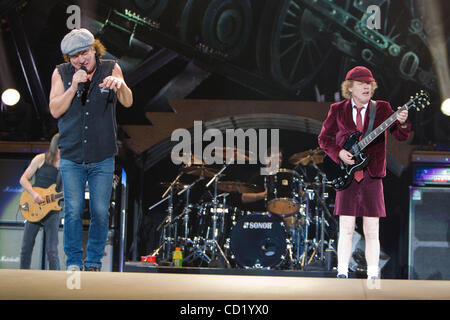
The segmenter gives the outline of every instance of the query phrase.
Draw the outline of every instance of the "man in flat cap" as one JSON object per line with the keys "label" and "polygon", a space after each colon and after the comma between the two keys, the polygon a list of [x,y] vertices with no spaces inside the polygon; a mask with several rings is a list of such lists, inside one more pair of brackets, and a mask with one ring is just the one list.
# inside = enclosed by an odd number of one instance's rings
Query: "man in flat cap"
{"label": "man in flat cap", "polygon": [[[101,59],[105,52],[104,46],[86,29],[74,29],[65,36],[60,44],[65,63],[56,66],[52,76],[49,108],[53,117],[58,119],[59,137],[58,144],[61,156],[60,165],[63,181],[65,203],[64,248],[67,258],[66,265],[68,269],[76,268],[89,271],[100,271],[108,231],[110,198],[114,171],[114,158],[117,153],[116,134],[115,107],[117,99],[123,107],[130,107],[133,102],[133,96],[129,87],[125,83],[121,69],[114,60]],[[83,242],[82,215],[84,207],[86,181],[89,188],[89,206],[91,218],[85,259],[83,264]]]}
{"label": "man in flat cap", "polygon": [[[356,217],[363,217],[363,227],[365,238],[365,255],[367,263],[367,279],[379,279],[379,257],[380,253],[379,232],[379,218],[386,216],[385,209],[382,178],[386,176],[386,131],[365,149],[366,154],[371,158],[366,168],[355,172],[353,181],[344,189],[336,191],[334,214],[339,216],[338,263],[338,278],[347,278],[349,261],[352,248],[352,238],[354,231]],[[355,131],[365,133],[370,130],[369,125],[371,116],[373,120],[373,128],[377,127],[395,112],[387,101],[375,101],[371,99],[377,86],[376,82],[370,70],[362,66],[356,66],[347,73],[345,80],[340,87],[345,100],[332,104],[327,117],[323,124],[318,140],[320,146],[334,162],[338,163],[342,162],[352,166],[355,162],[351,153],[343,148],[346,141]],[[407,121],[408,110],[398,112],[397,119],[389,129],[390,133],[399,141],[405,141],[409,136],[411,124]]]}

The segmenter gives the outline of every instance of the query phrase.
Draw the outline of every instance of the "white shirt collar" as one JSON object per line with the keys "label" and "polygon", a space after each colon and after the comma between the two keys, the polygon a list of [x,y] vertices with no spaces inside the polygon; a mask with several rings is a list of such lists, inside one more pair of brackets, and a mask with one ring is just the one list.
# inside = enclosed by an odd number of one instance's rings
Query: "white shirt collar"
{"label": "white shirt collar", "polygon": [[[354,98],[351,98],[352,108],[356,106],[357,107],[358,107],[355,103],[353,99]],[[366,109],[367,108],[370,101],[361,107],[363,107],[363,109]]]}

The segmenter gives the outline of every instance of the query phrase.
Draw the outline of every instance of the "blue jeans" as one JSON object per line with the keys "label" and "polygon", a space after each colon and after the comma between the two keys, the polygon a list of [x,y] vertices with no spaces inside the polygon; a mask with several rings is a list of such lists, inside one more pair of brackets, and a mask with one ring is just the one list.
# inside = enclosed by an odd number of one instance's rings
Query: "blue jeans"
{"label": "blue jeans", "polygon": [[49,270],[60,270],[60,265],[58,253],[58,232],[60,220],[59,212],[52,211],[40,221],[35,223],[27,221],[25,223],[20,260],[20,269],[30,269],[31,265],[31,259],[36,237],[42,225],[44,227],[45,237],[45,251],[49,264]]}
{"label": "blue jeans", "polygon": [[109,214],[110,200],[114,170],[114,157],[110,157],[100,162],[94,163],[84,163],[80,164],[66,159],[60,159],[60,169],[62,176],[65,205],[64,238],[64,250],[67,257],[66,263],[66,267],[76,266],[82,270],[83,266],[82,260],[83,256],[83,235],[82,216],[84,208],[85,192],[85,188],[86,182],[88,182],[89,192],[89,203],[90,221],[84,266],[101,268],[101,260],[104,255],[104,250],[107,238],[109,219]]}

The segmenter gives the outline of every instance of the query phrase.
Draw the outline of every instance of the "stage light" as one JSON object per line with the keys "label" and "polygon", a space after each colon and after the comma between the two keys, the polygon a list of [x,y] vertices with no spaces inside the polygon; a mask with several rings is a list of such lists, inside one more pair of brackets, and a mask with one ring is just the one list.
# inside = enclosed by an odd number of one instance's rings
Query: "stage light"
{"label": "stage light", "polygon": [[442,113],[446,115],[446,116],[450,116],[450,98],[448,98],[444,100],[441,105],[441,109]]}
{"label": "stage light", "polygon": [[15,89],[13,89],[9,88],[11,89],[6,89],[3,93],[1,97],[2,102],[6,105],[11,106],[17,104],[20,99],[20,93]]}

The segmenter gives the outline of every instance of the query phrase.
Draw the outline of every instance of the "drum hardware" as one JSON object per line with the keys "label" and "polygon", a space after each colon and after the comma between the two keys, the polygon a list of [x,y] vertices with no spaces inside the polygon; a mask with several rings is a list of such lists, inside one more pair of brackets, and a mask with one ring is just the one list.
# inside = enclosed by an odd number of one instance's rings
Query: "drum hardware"
{"label": "drum hardware", "polygon": [[193,242],[191,239],[187,239],[193,246],[193,251],[183,259],[185,264],[186,263],[187,263],[200,259],[208,264],[212,263],[211,262],[211,258],[205,253],[206,248],[206,244],[200,245],[199,243],[199,239],[195,238]]}
{"label": "drum hardware", "polygon": [[315,225],[315,233],[314,237],[311,241],[311,245],[314,250],[307,263],[309,265],[314,259],[318,260],[319,264],[325,264],[325,255],[324,253],[325,245],[328,245],[328,249],[332,248],[332,238],[329,242],[325,240],[325,226],[329,227],[329,223],[325,217],[325,213],[330,220],[335,222],[333,215],[329,211],[326,202],[325,202],[328,197],[326,190],[328,186],[325,176],[317,166],[313,162],[313,167],[315,167],[318,173],[313,183],[305,185],[313,188],[307,193],[309,194],[308,199],[315,199],[314,221]]}
{"label": "drum hardware", "polygon": [[[162,249],[161,259],[162,263],[170,261],[170,256],[176,245],[176,241],[178,240],[177,229],[175,222],[183,213],[188,220],[188,213],[190,208],[189,203],[189,194],[191,187],[204,178],[202,177],[198,179],[189,185],[182,185],[178,181],[184,173],[182,170],[171,183],[164,183],[161,185],[168,185],[168,187],[161,197],[162,199],[156,204],[150,207],[149,211],[164,201],[168,200],[168,208],[167,210],[168,214],[161,224],[157,228],[158,232],[162,228],[163,230],[161,234],[161,245],[150,255],[157,255]],[[176,195],[180,195],[187,191],[187,197],[186,195],[187,202],[182,214],[176,217],[174,215],[173,205],[174,189],[182,187],[184,188]],[[186,228],[185,230],[185,239],[188,239]],[[165,196],[169,193],[169,196]]]}
{"label": "drum hardware", "polygon": [[314,250],[313,253],[308,261],[308,264],[310,264],[315,256],[316,256],[317,251],[319,247],[321,247],[322,240],[321,239],[317,245]]}
{"label": "drum hardware", "polygon": [[219,182],[218,183],[218,190],[226,192],[250,193],[255,193],[264,191],[263,189],[256,185],[242,182],[228,181],[221,181]]}
{"label": "drum hardware", "polygon": [[[303,187],[305,187],[304,198],[307,208],[306,213],[304,234],[305,238],[301,255],[301,267],[303,268],[312,263],[315,259],[323,262],[325,258],[324,253],[324,246],[328,244],[328,248],[332,248],[332,238],[329,244],[325,239],[325,227],[329,228],[329,224],[325,217],[325,213],[331,221],[334,221],[334,217],[329,211],[325,202],[328,197],[326,190],[330,185],[326,179],[325,175],[317,165],[323,163],[325,153],[321,148],[312,149],[292,155],[289,159],[290,164],[295,165],[294,170],[301,170],[303,177],[307,178],[307,166],[315,169],[316,175],[313,182],[307,182],[303,181]],[[300,257],[297,249],[296,256]],[[310,231],[315,233],[310,235]],[[309,216],[312,211],[312,217]],[[309,250],[313,250],[312,254]],[[310,228],[312,225],[313,229]]]}
{"label": "drum hardware", "polygon": [[[191,239],[187,239],[192,245],[193,251],[183,260],[187,263],[199,259],[205,262],[209,267],[214,261],[214,256],[210,256],[205,252],[208,250],[212,253],[214,249],[218,250],[220,254],[219,256],[223,259],[227,268],[231,268],[231,265],[226,255],[223,251],[217,240],[213,240],[202,237],[195,237],[193,242]],[[208,232],[207,235],[208,238]]]}
{"label": "drum hardware", "polygon": [[[178,217],[184,216],[183,217],[184,237],[185,245],[187,245],[190,237],[189,230],[189,215],[191,211],[192,207],[191,203],[190,202],[190,191],[192,187],[200,181],[204,179],[202,176],[201,177],[190,184],[185,186],[185,188],[181,191],[186,192],[185,199],[185,206],[182,212]],[[179,195],[183,192],[181,192],[177,194]]]}
{"label": "drum hardware", "polygon": [[326,193],[327,179],[325,174],[319,169],[315,163],[312,164],[316,169],[318,173],[318,176],[316,176],[316,182],[320,182],[322,185],[322,190],[321,197],[318,193],[317,189],[313,189],[316,194],[316,197],[320,204],[321,210],[321,220],[320,229],[321,227],[320,233],[321,237],[320,244],[321,242],[320,249],[320,261],[325,261],[324,250],[324,246],[325,242],[324,235],[324,225],[329,223],[325,219],[325,212],[332,219],[334,219],[327,207],[325,201],[328,197],[328,194]]}
{"label": "drum hardware", "polygon": [[[189,263],[200,260],[201,264],[206,263],[210,268],[216,263],[224,261],[228,268],[232,267],[271,269],[275,268],[302,269],[317,261],[329,260],[325,257],[324,248],[333,251],[333,239],[329,239],[328,229],[334,218],[328,209],[327,204],[329,183],[323,178],[317,165],[320,161],[319,154],[309,154],[297,159],[298,163],[294,170],[280,169],[266,179],[265,184],[267,192],[266,204],[271,204],[269,213],[250,213],[246,215],[241,211],[227,206],[228,195],[232,192],[245,193],[263,192],[263,188],[243,182],[229,181],[220,181],[231,162],[231,157],[225,157],[226,163],[220,170],[208,168],[203,165],[181,168],[180,174],[196,175],[201,179],[210,178],[206,184],[209,202],[202,202],[198,204],[191,204],[190,194],[193,185],[184,185],[177,180],[162,185],[172,187],[172,194],[163,199],[153,207],[167,200],[172,200],[171,196],[186,194],[186,203],[183,209],[175,216],[169,214],[157,230],[162,228],[163,242],[156,252],[163,256],[171,255],[175,242],[185,250],[184,262]],[[304,163],[318,172],[313,182],[305,181],[307,168],[302,168]],[[238,241],[239,237],[250,234],[250,225],[255,233],[246,241]],[[231,151],[231,154],[238,155],[239,151],[233,148],[220,148],[219,152]],[[272,223],[274,230],[264,229],[264,222]],[[246,221],[249,228],[243,229]],[[274,236],[278,232],[282,237]]]}
{"label": "drum hardware", "polygon": [[[218,235],[217,223],[218,217],[218,182],[221,177],[223,172],[228,168],[229,164],[227,163],[213,176],[209,182],[205,186],[208,188],[214,181],[214,195],[212,200],[213,206],[213,212],[211,217],[212,221],[212,229],[207,231],[206,239],[205,243],[206,247],[209,247],[211,254],[211,260],[215,260],[216,256],[216,251],[218,251],[226,263],[227,267],[231,267],[226,257],[217,241]],[[210,236],[209,231],[212,231]]]}
{"label": "drum hardware", "polygon": [[[157,250],[159,254],[160,248],[164,248],[161,258],[162,261],[169,261],[171,253],[175,247],[176,236],[176,229],[173,223],[174,214],[173,209],[173,199],[174,189],[176,184],[183,174],[181,171],[177,176],[170,184],[166,190],[160,198],[164,198],[169,192],[168,201],[168,214],[166,218],[160,226],[158,226],[157,230],[163,227],[162,238],[162,242],[160,246]],[[150,255],[156,255],[156,252],[155,252]]]}
{"label": "drum hardware", "polygon": [[[177,181],[177,182],[173,184],[174,189],[179,190],[183,190],[187,185],[180,183],[182,182]],[[169,188],[171,184],[170,182],[162,182],[159,184],[163,187]]]}
{"label": "drum hardware", "polygon": [[[223,173],[233,161],[235,158],[239,161],[245,161],[249,159],[243,152],[235,148],[222,148],[216,147],[214,150],[214,155],[219,155],[224,161],[225,165],[218,171],[215,169],[207,168],[203,166],[194,168],[193,169],[185,168],[184,171],[189,174],[201,175],[212,178],[204,187],[209,188],[214,181],[214,193],[212,201],[213,208],[209,211],[208,204],[204,205],[204,210],[208,211],[206,214],[210,214],[212,226],[208,223],[206,231],[203,237],[198,237],[195,242],[194,251],[187,257],[190,259],[194,259],[199,257],[208,264],[215,260],[217,251],[225,262],[227,267],[230,268],[231,266],[218,241],[219,237],[224,235],[225,221],[225,214],[227,214],[226,199],[229,193],[218,195],[218,190],[227,192],[231,185],[224,182],[219,189],[219,181],[221,177],[226,176]],[[212,257],[208,257],[205,252],[208,247]],[[223,198],[222,206],[220,208],[218,199],[221,197]],[[203,241],[202,246],[197,244]],[[235,184],[232,188],[238,188]],[[217,220],[221,218],[221,222]]]}

